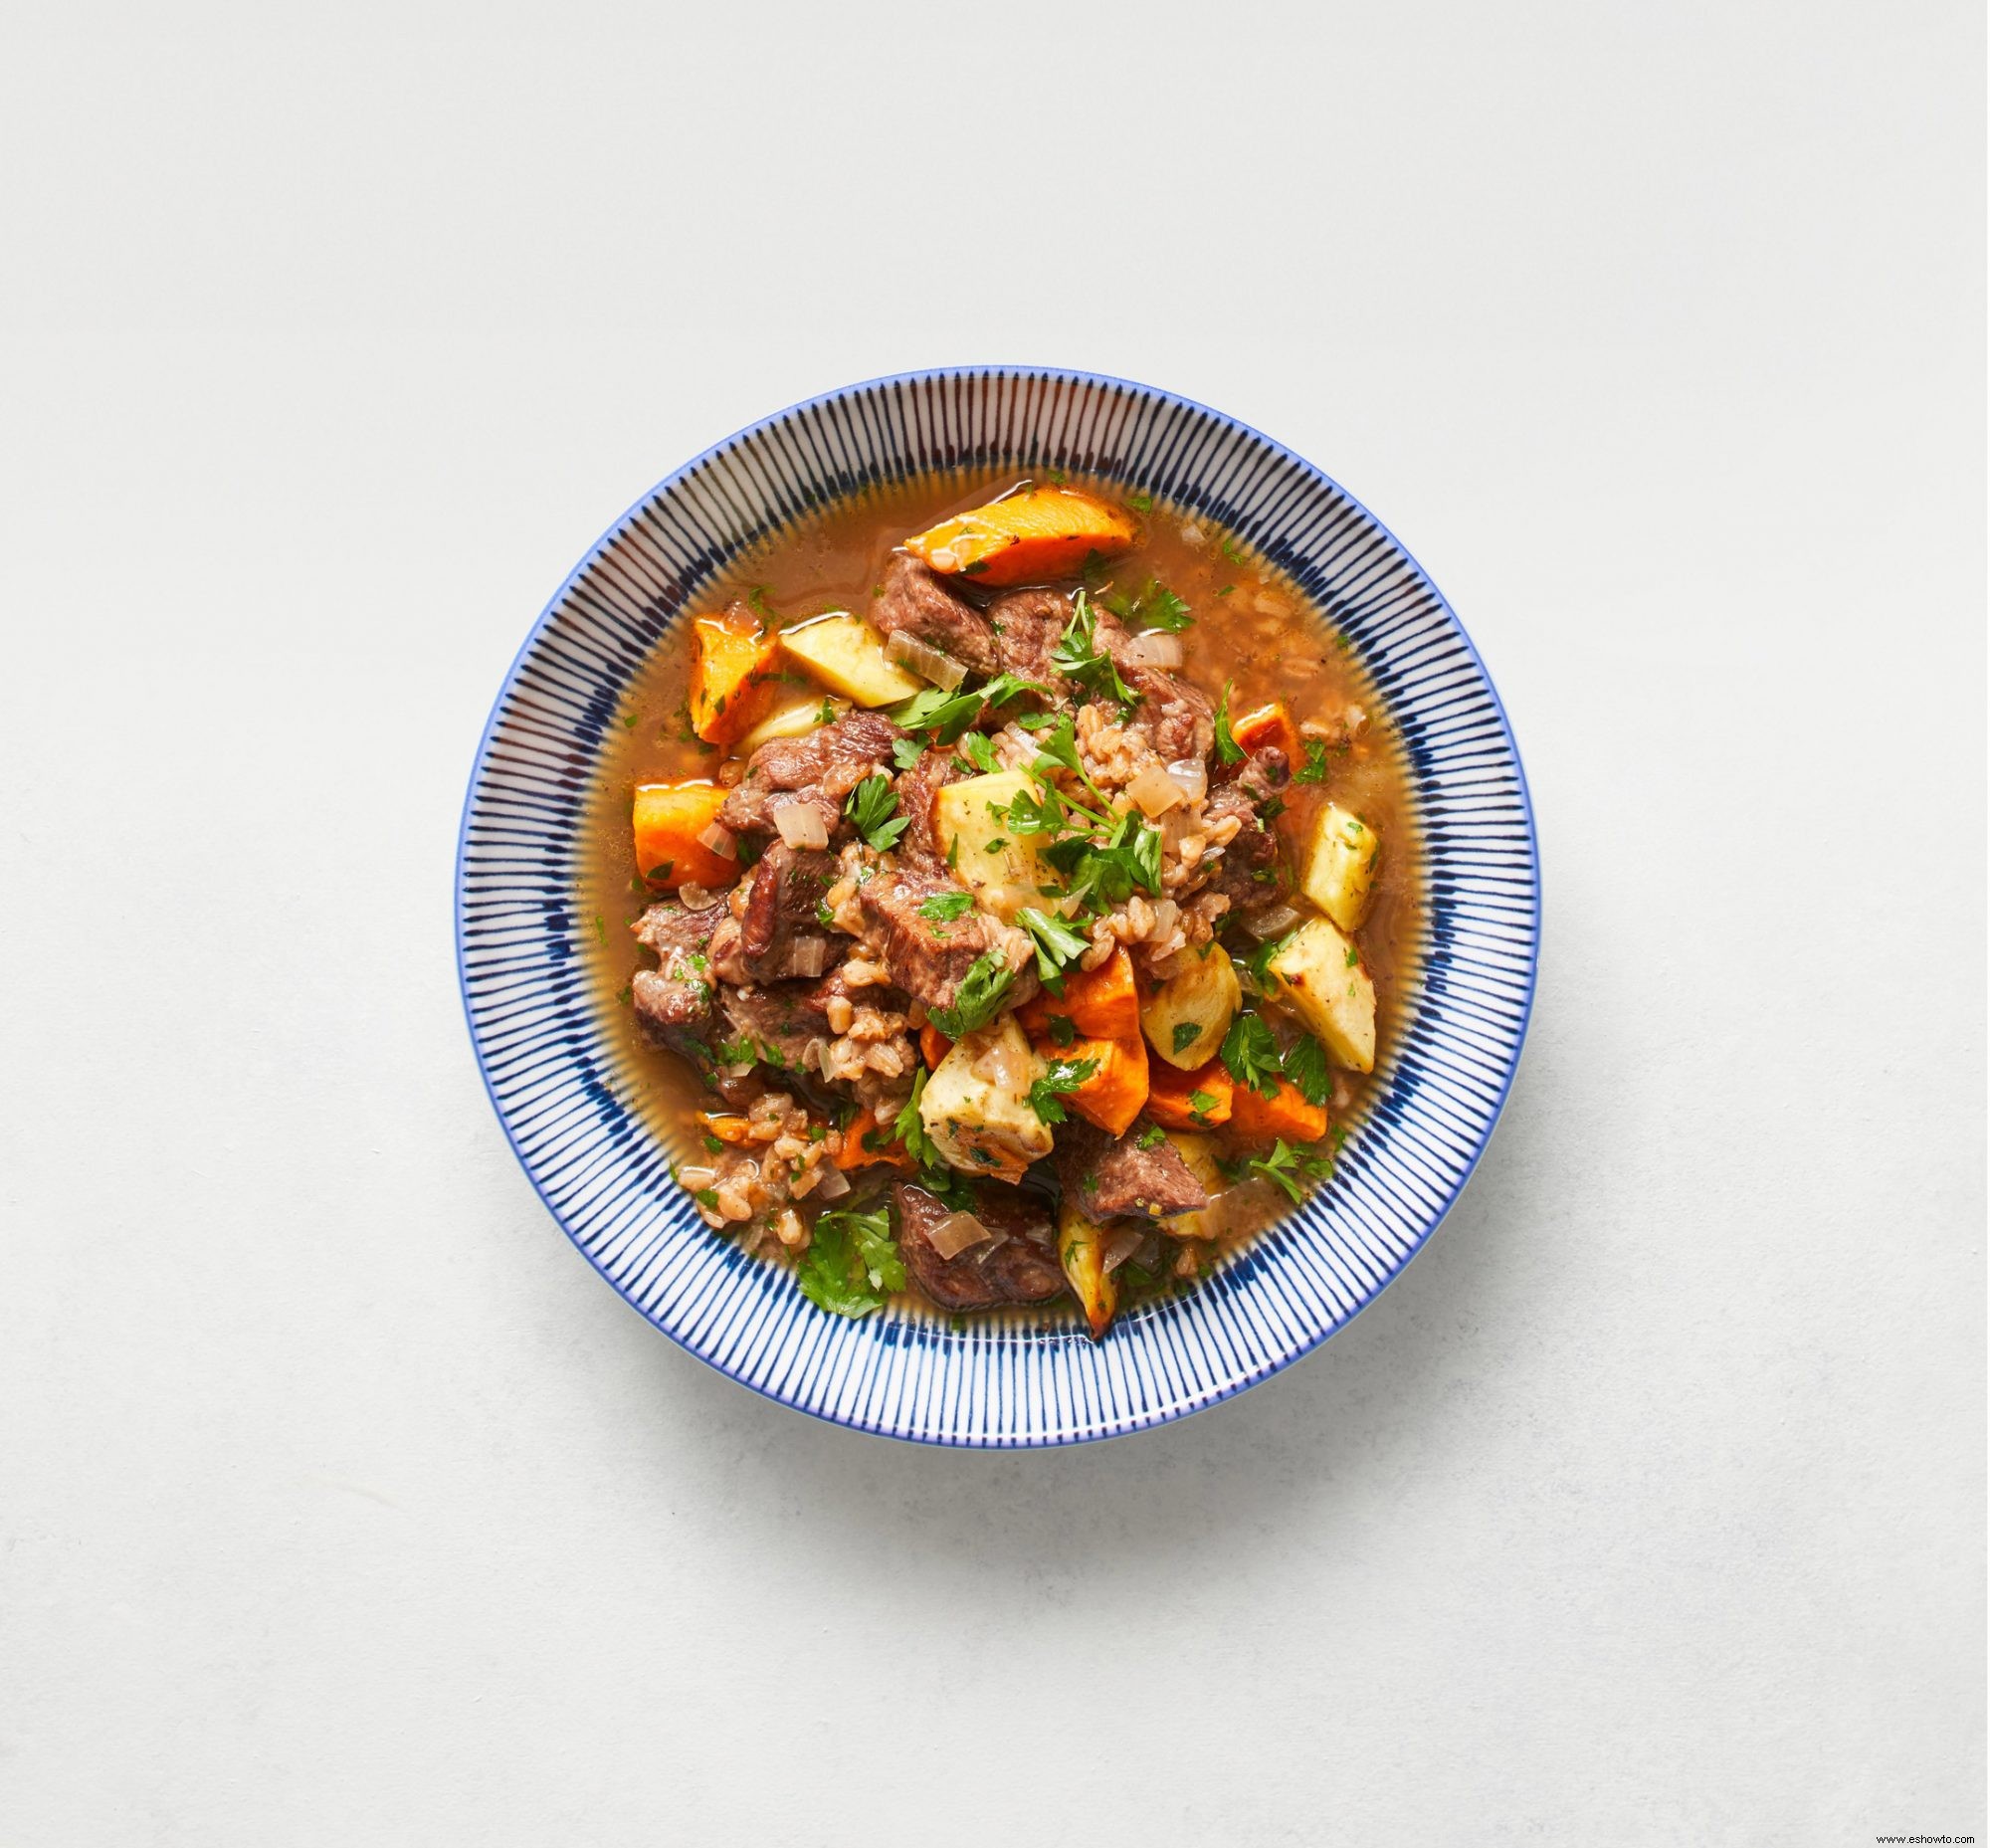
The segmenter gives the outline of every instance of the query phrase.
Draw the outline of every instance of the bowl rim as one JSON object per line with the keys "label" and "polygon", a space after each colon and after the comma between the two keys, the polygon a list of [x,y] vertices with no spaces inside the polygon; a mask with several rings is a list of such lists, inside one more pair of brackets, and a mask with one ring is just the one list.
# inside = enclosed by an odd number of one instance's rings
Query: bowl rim
{"label": "bowl rim", "polygon": [[[1449,1216],[1491,1146],[1524,1058],[1538,981],[1546,913],[1538,830],[1521,752],[1501,696],[1469,630],[1424,566],[1386,522],[1323,468],[1239,417],[1168,389],[1104,372],[1021,362],[934,366],[860,379],[792,402],[717,440],[647,489],[604,527],[549,597],[505,668],[479,735],[460,813],[453,876],[452,927],[459,1002],[479,1077],[507,1144],[543,1206],[590,1270],[648,1325],[703,1365],[771,1402],[831,1426],[918,1445],[989,1451],[1059,1448],[1107,1440],[1180,1422],[1264,1382],[1307,1356],[1348,1326],[1408,1270]],[[1150,1416],[1099,1428],[995,1439],[973,1433],[904,1430],[848,1419],[780,1394],[699,1351],[646,1309],[590,1253],[553,1200],[520,1146],[500,1101],[478,1036],[465,950],[467,879],[471,828],[487,753],[515,678],[577,582],[588,573],[634,516],[710,461],[795,416],[873,389],[1001,378],[1035,379],[1118,390],[1166,402],[1234,427],[1286,462],[1326,484],[1388,540],[1447,616],[1486,688],[1512,760],[1533,894],[1533,920],[1512,1054],[1479,1142],[1399,1264],[1362,1292],[1350,1311],[1287,1354],[1190,1402],[1165,1405]]]}

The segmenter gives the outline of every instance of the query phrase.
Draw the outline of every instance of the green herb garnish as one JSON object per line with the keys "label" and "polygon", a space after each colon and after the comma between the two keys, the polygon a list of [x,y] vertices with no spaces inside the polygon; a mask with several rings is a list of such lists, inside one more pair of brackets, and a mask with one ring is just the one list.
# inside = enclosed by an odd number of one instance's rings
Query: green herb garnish
{"label": "green herb garnish", "polygon": [[1332,1083],[1325,1055],[1317,1040],[1309,1035],[1301,1035],[1283,1055],[1282,1064],[1285,1075],[1300,1092],[1308,1104],[1316,1107],[1325,1105],[1331,1093]]}
{"label": "green herb garnish", "polygon": [[828,1312],[857,1320],[878,1310],[889,1296],[905,1288],[906,1278],[886,1207],[867,1212],[851,1210],[824,1212],[814,1223],[810,1248],[797,1266],[797,1282],[804,1295]]}
{"label": "green herb garnish", "polygon": [[990,949],[976,959],[962,980],[952,1006],[929,1010],[929,1017],[945,1036],[955,1040],[986,1025],[999,1012],[1014,975],[998,952]]}
{"label": "green herb garnish", "polygon": [[1173,1030],[1172,1039],[1172,1049],[1177,1054],[1184,1052],[1189,1046],[1193,1045],[1203,1032],[1203,1024],[1193,1021],[1183,1021],[1177,1023]]}
{"label": "green herb garnish", "polygon": [[844,813],[867,843],[876,851],[889,851],[903,833],[908,824],[907,817],[896,816],[897,803],[891,779],[882,772],[874,772],[852,791],[846,803]]}
{"label": "green herb garnish", "polygon": [[935,894],[924,900],[917,909],[921,918],[942,923],[952,923],[971,913],[975,907],[974,896],[965,892]]}
{"label": "green herb garnish", "polygon": [[1246,754],[1243,748],[1236,742],[1232,729],[1229,709],[1233,682],[1226,681],[1223,695],[1215,716],[1214,726],[1216,746],[1220,761],[1231,763],[1242,761]]}
{"label": "green herb garnish", "polygon": [[1126,713],[1141,697],[1124,684],[1111,658],[1096,646],[1095,633],[1096,616],[1087,592],[1080,590],[1075,596],[1073,616],[1054,651],[1051,662],[1061,675],[1082,685],[1098,698],[1112,700]]}
{"label": "green herb garnish", "polygon": [[1283,1066],[1278,1046],[1265,1020],[1258,1014],[1240,1011],[1234,1018],[1221,1046],[1219,1056],[1235,1081],[1257,1091],[1267,1099],[1276,1097]]}
{"label": "green herb garnish", "polygon": [[1089,938],[1071,928],[1068,924],[1035,908],[1024,908],[1018,912],[1015,922],[1029,932],[1036,946],[1039,976],[1046,981],[1050,981],[1089,947]]}
{"label": "green herb garnish", "polygon": [[1044,1075],[1032,1084],[1026,1101],[1043,1124],[1054,1125],[1067,1121],[1067,1114],[1059,1099],[1079,1091],[1099,1069],[1096,1058],[1074,1061],[1058,1060],[1050,1062]]}
{"label": "green herb garnish", "polygon": [[1281,1137],[1270,1155],[1250,1158],[1245,1165],[1248,1170],[1262,1175],[1282,1189],[1295,1205],[1301,1200],[1306,1185],[1331,1174],[1333,1165],[1329,1156],[1302,1148],[1293,1148]]}

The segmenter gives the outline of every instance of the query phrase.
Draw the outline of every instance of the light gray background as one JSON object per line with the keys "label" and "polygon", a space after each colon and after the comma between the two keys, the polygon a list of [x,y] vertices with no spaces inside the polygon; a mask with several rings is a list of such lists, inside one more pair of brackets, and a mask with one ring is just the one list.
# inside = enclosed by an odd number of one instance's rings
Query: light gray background
{"label": "light gray background", "polygon": [[[865,8],[353,12],[13,7],[0,51],[0,487],[4,1328],[0,1348],[0,1841],[13,1844],[1084,1843],[1868,1843],[1878,1831],[1983,1832],[1983,19],[1972,5],[1564,4],[1522,6]],[[943,1455],[819,1427],[705,1371],[625,1309],[558,1235],[508,1153],[474,1072],[455,995],[448,913],[458,803],[487,705],[533,614],[601,528],[664,472],[750,419],[825,387],[894,369],[997,357],[1096,367],[1171,386],[1262,426],[1333,472],[1406,538],[1484,647],[1527,755],[1546,858],[1547,945],[1531,1045],[1495,1147],[1428,1254],[1328,1348],[1257,1391],[1170,1430],[1058,1455]]]}

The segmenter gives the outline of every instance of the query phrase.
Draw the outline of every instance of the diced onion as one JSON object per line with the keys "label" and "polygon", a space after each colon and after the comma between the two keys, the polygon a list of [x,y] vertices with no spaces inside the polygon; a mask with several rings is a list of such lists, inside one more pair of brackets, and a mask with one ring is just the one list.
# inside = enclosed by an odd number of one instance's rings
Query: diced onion
{"label": "diced onion", "polygon": [[698,835],[698,843],[721,857],[728,859],[736,858],[736,838],[733,833],[715,820]]}
{"label": "diced onion", "polygon": [[1020,1043],[1012,1034],[992,1035],[985,1048],[972,1064],[975,1073],[1001,1090],[1020,1097],[1028,1091],[1034,1075],[1032,1057],[1026,1045]]}
{"label": "diced onion", "polygon": [[884,652],[888,660],[907,668],[929,682],[947,691],[956,689],[966,677],[965,666],[907,632],[899,630],[888,640]]}
{"label": "diced onion", "polygon": [[776,979],[784,977],[820,977],[827,965],[830,945],[825,937],[809,935],[794,939],[773,963],[770,972]]}
{"label": "diced onion", "polygon": [[1175,777],[1156,764],[1148,764],[1126,786],[1126,793],[1149,819],[1157,818],[1185,800],[1185,791]]}
{"label": "diced onion", "polygon": [[1103,1271],[1109,1275],[1137,1251],[1145,1235],[1141,1229],[1125,1228],[1114,1233],[1103,1249]]}
{"label": "diced onion", "polygon": [[1281,905],[1253,914],[1244,920],[1244,929],[1262,941],[1284,934],[1299,922],[1300,914],[1291,906]]}
{"label": "diced onion", "polygon": [[1201,799],[1207,794],[1207,771],[1202,759],[1190,758],[1173,761],[1167,767],[1167,773],[1181,788],[1186,798],[1192,801]]}
{"label": "diced onion", "polygon": [[684,1166],[679,1169],[678,1175],[679,1183],[686,1191],[695,1192],[709,1188],[713,1185],[717,1177],[715,1168],[698,1166]]}
{"label": "diced onion", "polygon": [[776,827],[782,839],[789,847],[799,849],[822,849],[828,845],[828,829],[821,810],[814,801],[804,798],[770,804]]}
{"label": "diced onion", "polygon": [[824,1161],[815,1170],[819,1178],[813,1190],[817,1196],[825,1200],[840,1198],[851,1191],[851,1184],[845,1174],[831,1162]]}
{"label": "diced onion", "polygon": [[929,1241],[943,1259],[950,1260],[963,1251],[988,1240],[992,1235],[989,1230],[975,1215],[964,1211],[947,1214],[930,1232]]}
{"label": "diced onion", "polygon": [[1183,646],[1179,636],[1162,631],[1150,631],[1135,634],[1118,652],[1118,660],[1121,666],[1139,666],[1172,669],[1181,667],[1184,659]]}
{"label": "diced onion", "polygon": [[705,888],[693,882],[686,882],[679,889],[678,895],[681,903],[687,910],[694,911],[703,910],[718,900],[722,895],[718,890]]}

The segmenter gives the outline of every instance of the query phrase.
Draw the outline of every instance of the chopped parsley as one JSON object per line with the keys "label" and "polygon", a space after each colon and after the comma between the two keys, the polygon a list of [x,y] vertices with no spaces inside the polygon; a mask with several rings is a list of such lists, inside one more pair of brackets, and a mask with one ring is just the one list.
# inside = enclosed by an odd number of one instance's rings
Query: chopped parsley
{"label": "chopped parsley", "polygon": [[993,740],[984,733],[976,731],[965,732],[959,741],[960,747],[978,769],[984,774],[996,772],[998,762]]}
{"label": "chopped parsley", "polygon": [[1278,1079],[1284,1074],[1281,1054],[1269,1027],[1262,1017],[1254,1013],[1240,1011],[1234,1018],[1221,1046],[1219,1057],[1236,1082],[1256,1091],[1268,1099],[1277,1096]]}
{"label": "chopped parsley", "polygon": [[1292,1081],[1309,1104],[1316,1107],[1325,1105],[1331,1093],[1332,1083],[1324,1052],[1317,1040],[1309,1035],[1302,1035],[1283,1055],[1282,1063],[1285,1076]]}
{"label": "chopped parsley", "polygon": [[1175,1025],[1172,1035],[1172,1049],[1177,1054],[1182,1053],[1200,1037],[1203,1031],[1202,1023],[1190,1020],[1183,1020]]}
{"label": "chopped parsley", "polygon": [[1309,737],[1304,740],[1304,764],[1294,771],[1294,782],[1315,784],[1322,782],[1325,776],[1327,747],[1324,739],[1319,737]]}
{"label": "chopped parsley", "polygon": [[1246,754],[1234,737],[1229,711],[1233,682],[1226,681],[1223,695],[1214,719],[1215,742],[1219,758],[1222,762],[1231,763],[1242,761]]}
{"label": "chopped parsley", "polygon": [[1150,578],[1144,588],[1134,597],[1101,597],[1100,601],[1124,621],[1151,630],[1179,633],[1191,625],[1194,619],[1187,602],[1155,578]]}
{"label": "chopped parsley", "polygon": [[1130,710],[1140,697],[1123,682],[1112,659],[1095,645],[1096,615],[1086,592],[1080,589],[1075,598],[1073,615],[1053,653],[1052,665],[1063,676],[1077,682],[1099,699],[1113,700],[1123,712]]}
{"label": "chopped parsley", "polygon": [[894,847],[908,824],[907,817],[896,816],[897,802],[891,779],[882,772],[874,772],[853,790],[846,803],[844,813],[868,844],[876,851],[887,851]]}
{"label": "chopped parsley", "polygon": [[1280,1137],[1270,1155],[1250,1158],[1245,1165],[1248,1171],[1260,1174],[1278,1186],[1296,1204],[1302,1199],[1307,1184],[1332,1174],[1332,1157],[1303,1148],[1294,1148]]}
{"label": "chopped parsley", "polygon": [[943,923],[955,922],[972,912],[976,906],[973,896],[965,892],[934,894],[923,901],[917,909],[920,917],[927,920]]}
{"label": "chopped parsley", "polygon": [[646,876],[648,881],[661,884],[668,881],[674,869],[674,861],[665,861],[650,871]]}
{"label": "chopped parsley", "polygon": [[835,926],[835,916],[826,900],[818,900],[815,910],[815,915],[818,922],[826,928],[831,928]]}
{"label": "chopped parsley", "polygon": [[1041,856],[1071,880],[1070,893],[1084,904],[1095,904],[1100,911],[1125,902],[1138,887],[1158,898],[1161,894],[1161,833],[1131,810],[1120,816],[1103,843],[1088,836],[1073,836],[1041,850]]}
{"label": "chopped parsley", "polygon": [[1049,1017],[1049,1029],[1052,1040],[1060,1047],[1067,1047],[1075,1043],[1078,1037],[1076,1024],[1068,1015],[1054,1014]]}
{"label": "chopped parsley", "polygon": [[1207,1114],[1218,1102],[1214,1096],[1197,1088],[1188,1093],[1188,1102],[1192,1118],[1199,1124],[1207,1126]]}
{"label": "chopped parsley", "polygon": [[1140,513],[1146,513],[1151,511],[1153,503],[1151,495],[1143,492],[1129,495],[1125,504]]}
{"label": "chopped parsley", "polygon": [[1018,912],[1015,922],[1028,931],[1036,946],[1039,976],[1048,982],[1054,978],[1089,946],[1089,938],[1058,920],[1035,908],[1024,908]]}
{"label": "chopped parsley", "polygon": [[882,1206],[867,1213],[850,1210],[824,1212],[815,1220],[810,1248],[797,1266],[797,1282],[804,1295],[828,1312],[855,1319],[874,1313],[890,1295],[906,1288],[905,1270],[892,1231],[889,1211]]}
{"label": "chopped parsley", "polygon": [[924,753],[926,747],[923,741],[916,737],[902,737],[894,741],[892,748],[894,765],[900,770],[911,769]]}
{"label": "chopped parsley", "polygon": [[1165,1132],[1160,1127],[1151,1127],[1136,1138],[1136,1147],[1145,1150],[1150,1150],[1160,1145],[1165,1139]]}
{"label": "chopped parsley", "polygon": [[1067,1114],[1059,1099],[1079,1091],[1098,1070],[1097,1059],[1084,1059],[1079,1061],[1057,1060],[1051,1062],[1043,1075],[1032,1084],[1027,1099],[1030,1108],[1044,1125],[1055,1125],[1067,1121]]}
{"label": "chopped parsley", "polygon": [[[1081,760],[1076,746],[1074,722],[1070,713],[1061,715],[1037,740],[1039,754],[1029,767],[1029,773],[1041,783],[1061,768],[1074,773],[1102,805],[1104,798]],[[1091,816],[1092,820],[1103,822],[1101,817]]]}
{"label": "chopped parsley", "polygon": [[921,1069],[915,1078],[909,1098],[895,1121],[894,1129],[896,1136],[922,1168],[944,1168],[943,1159],[925,1129],[919,1108],[929,1074]]}
{"label": "chopped parsley", "polygon": [[962,980],[952,1006],[928,1010],[931,1021],[946,1037],[956,1040],[984,1026],[999,1011],[1014,975],[997,951],[988,950],[975,960]]}
{"label": "chopped parsley", "polygon": [[892,709],[889,717],[905,731],[929,731],[940,746],[951,745],[974,723],[984,710],[1000,707],[1026,693],[1048,694],[1048,689],[1005,672],[993,678],[977,691],[961,689],[951,693],[939,688],[927,688]]}
{"label": "chopped parsley", "polygon": [[704,1149],[708,1152],[714,1154],[721,1153],[726,1144],[719,1137],[714,1134],[707,1132],[701,1138]]}

